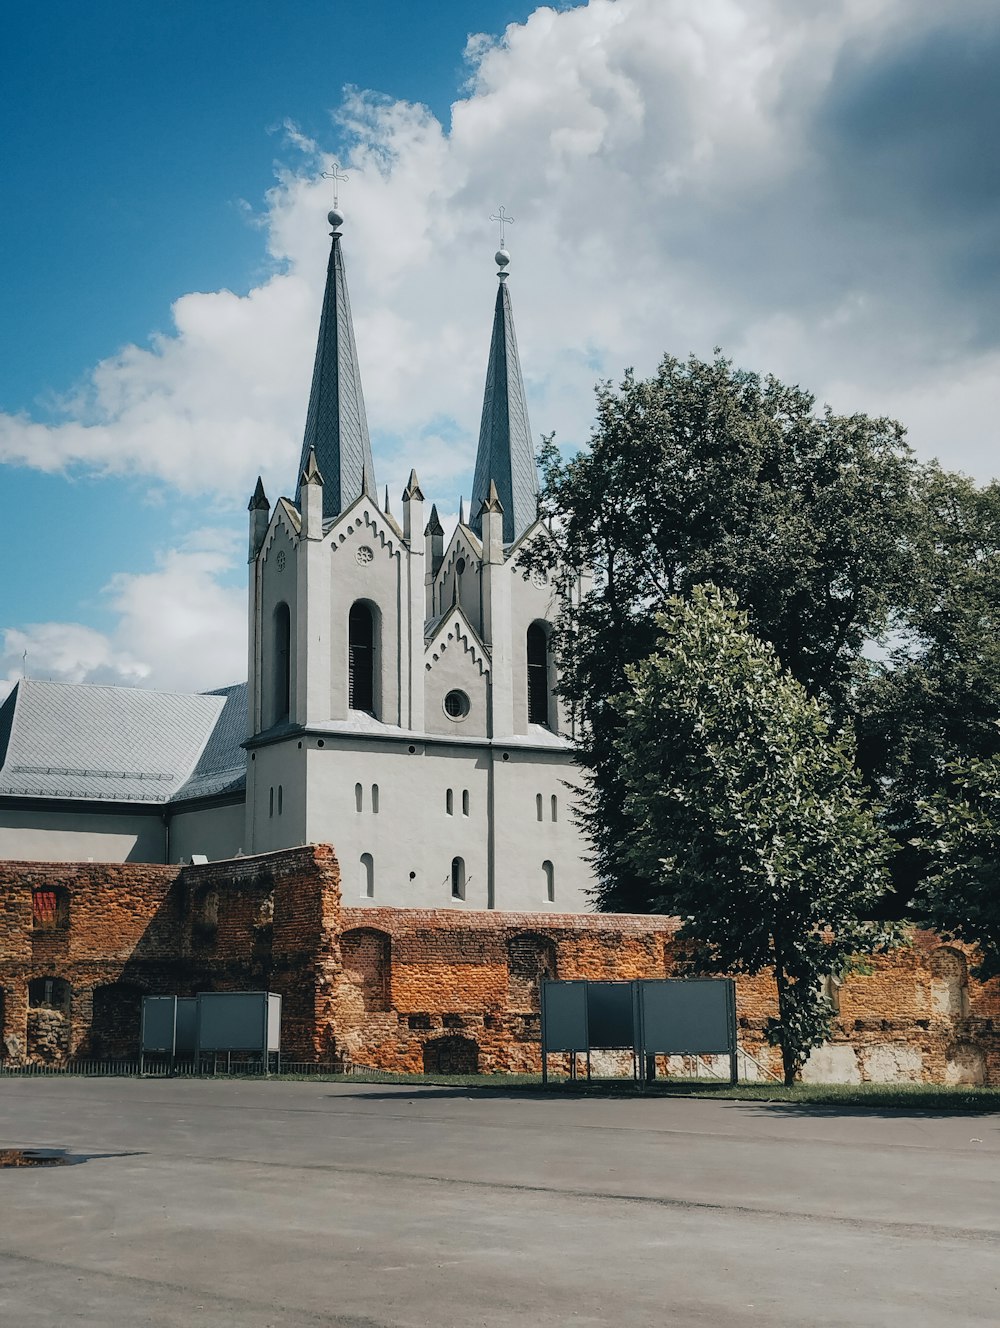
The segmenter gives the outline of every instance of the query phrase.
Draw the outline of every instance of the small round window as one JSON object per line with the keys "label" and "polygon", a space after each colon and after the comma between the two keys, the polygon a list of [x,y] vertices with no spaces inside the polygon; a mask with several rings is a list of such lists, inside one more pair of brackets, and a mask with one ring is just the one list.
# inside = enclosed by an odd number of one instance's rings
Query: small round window
{"label": "small round window", "polygon": [[448,692],[444,699],[444,710],[449,717],[455,720],[461,720],[468,715],[470,708],[470,702],[468,696],[462,691],[457,689]]}

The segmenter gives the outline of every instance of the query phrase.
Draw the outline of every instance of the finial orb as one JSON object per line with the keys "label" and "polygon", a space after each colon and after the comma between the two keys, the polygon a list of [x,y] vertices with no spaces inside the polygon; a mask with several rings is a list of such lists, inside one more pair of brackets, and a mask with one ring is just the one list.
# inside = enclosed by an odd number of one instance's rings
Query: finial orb
{"label": "finial orb", "polygon": [[501,248],[495,253],[495,261],[500,268],[504,268],[510,263],[510,255],[505,249]]}
{"label": "finial orb", "polygon": [[343,225],[344,219],[343,215],[337,209],[333,209],[328,212],[328,220],[332,227],[336,229]]}

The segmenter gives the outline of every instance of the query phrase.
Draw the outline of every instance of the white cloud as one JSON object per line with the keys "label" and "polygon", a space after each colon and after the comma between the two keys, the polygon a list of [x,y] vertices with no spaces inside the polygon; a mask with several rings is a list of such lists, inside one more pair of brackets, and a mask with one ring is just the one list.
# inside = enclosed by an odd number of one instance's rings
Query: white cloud
{"label": "white cloud", "polygon": [[[945,10],[927,0],[835,0],[822,6],[777,0],[593,0],[583,8],[538,11],[499,40],[475,35],[468,43],[469,83],[444,126],[424,107],[348,89],[330,138],[351,178],[342,191],[346,256],[365,391],[381,480],[390,480],[393,505],[412,463],[429,498],[452,510],[471,479],[495,286],[491,214],[502,201],[513,214],[511,284],[534,430],[581,444],[590,430],[593,381],[632,366],[649,373],[663,352],[708,354],[718,343],[739,362],[809,387],[840,410],[891,411],[904,420],[918,449],[986,478],[994,471],[994,424],[1000,405],[1000,329],[994,215],[978,196],[993,179],[977,146],[992,80],[963,120],[964,61],[1000,38],[996,9],[978,0],[958,0]],[[326,260],[330,156],[288,124],[285,165],[259,219],[275,270],[248,294],[190,293],[175,301],[172,331],[97,365],[84,391],[64,402],[62,423],[0,416],[0,459],[18,465],[143,474],[188,494],[246,494],[261,470],[270,496],[293,490]],[[154,579],[121,575],[108,593],[122,624],[106,644],[79,635],[37,650],[78,655],[79,669],[150,670],[149,679],[196,677],[142,597],[155,590],[167,597],[178,634],[207,631],[211,655],[225,660],[238,615],[208,553],[168,556]],[[931,75],[944,112],[930,131],[917,93]],[[203,600],[178,596],[201,575]]]}
{"label": "white cloud", "polygon": [[83,624],[43,622],[5,630],[0,655],[0,696],[21,676],[67,681],[142,686],[171,691],[199,690],[245,679],[247,660],[246,593],[226,583],[238,562],[236,540],[212,529],[189,535],[181,548],[163,551],[151,573],[116,573],[102,593],[118,621],[110,636]]}

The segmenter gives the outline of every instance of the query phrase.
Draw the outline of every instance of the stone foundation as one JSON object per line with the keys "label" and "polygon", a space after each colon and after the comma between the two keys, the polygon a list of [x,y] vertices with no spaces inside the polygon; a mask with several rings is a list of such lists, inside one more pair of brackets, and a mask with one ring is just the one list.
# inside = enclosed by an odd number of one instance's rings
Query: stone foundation
{"label": "stone foundation", "polygon": [[[286,1059],[417,1072],[530,1072],[539,1070],[539,985],[542,978],[657,979],[679,971],[675,921],[663,917],[355,908],[342,906],[338,865],[331,847],[321,845],[198,866],[178,867],[120,864],[4,863],[0,867],[0,1052],[12,1064],[137,1056],[141,997],[144,993],[189,995],[208,990],[270,989],[283,995],[283,1047]],[[970,956],[964,948],[919,931],[891,955],[875,958],[828,993],[838,1007],[831,1042],[812,1054],[802,1077],[813,1082],[1000,1083],[1000,980],[982,985],[968,976]],[[773,981],[764,974],[736,981],[742,1074],[751,1078],[780,1073],[780,1057],[764,1040],[765,1021],[776,1013]],[[661,1060],[660,1073],[690,1074],[693,1065],[678,1057]]]}

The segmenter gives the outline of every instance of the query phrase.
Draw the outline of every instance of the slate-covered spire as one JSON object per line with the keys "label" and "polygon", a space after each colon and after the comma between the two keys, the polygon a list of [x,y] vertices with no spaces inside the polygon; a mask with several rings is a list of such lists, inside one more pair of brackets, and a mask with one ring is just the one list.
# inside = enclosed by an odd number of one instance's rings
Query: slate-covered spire
{"label": "slate-covered spire", "polygon": [[509,255],[502,247],[496,254],[500,282],[497,294],[470,511],[470,526],[478,535],[482,534],[481,508],[488,495],[491,481],[495,482],[503,510],[503,538],[505,544],[513,543],[537,519],[538,480],[509,294],[506,283]]}
{"label": "slate-covered spire", "polygon": [[[335,517],[361,495],[365,480],[374,489],[374,470],[341,246],[342,215],[336,209],[327,214],[332,228],[332,242],[299,473],[305,470],[311,448],[315,450],[318,467],[323,477],[323,518]],[[296,502],[300,500],[300,489],[296,490]]]}

